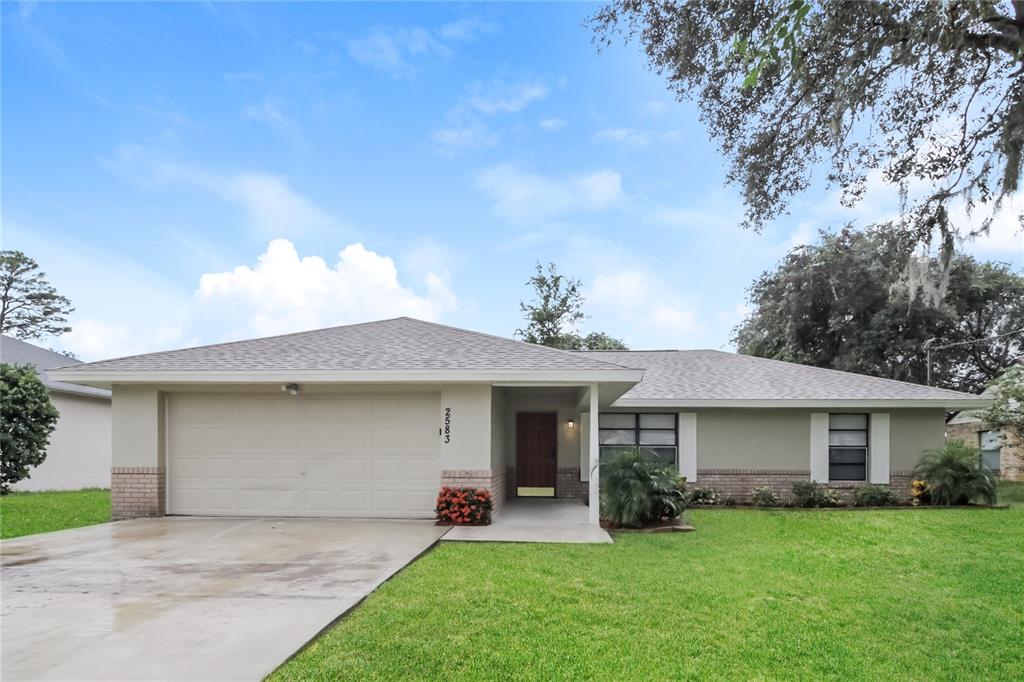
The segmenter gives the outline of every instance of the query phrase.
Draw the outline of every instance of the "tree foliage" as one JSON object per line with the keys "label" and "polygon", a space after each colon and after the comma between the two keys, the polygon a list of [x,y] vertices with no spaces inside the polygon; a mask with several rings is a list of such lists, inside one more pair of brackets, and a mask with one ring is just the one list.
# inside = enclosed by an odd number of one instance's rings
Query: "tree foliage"
{"label": "tree foliage", "polygon": [[[751,315],[735,329],[734,340],[740,353],[925,384],[927,372],[923,347],[927,339],[937,339],[936,346],[996,336],[1024,328],[1024,277],[1000,262],[980,262],[967,255],[957,255],[950,263],[949,282],[937,302],[924,291],[930,286],[914,273],[940,268],[936,259],[917,255],[907,267],[908,240],[878,227],[858,231],[849,226],[835,234],[821,233],[821,243],[795,248],[771,271],[764,273],[750,288]],[[1024,351],[1024,334],[1010,334],[999,338],[933,351],[932,385],[977,393]]]}
{"label": "tree foliage", "polygon": [[550,263],[545,267],[537,263],[534,274],[526,283],[533,288],[535,299],[529,302],[520,302],[520,307],[527,323],[526,327],[516,330],[516,336],[527,342],[556,348],[574,350],[625,350],[625,344],[603,332],[594,332],[584,336],[579,335],[578,327],[587,317],[583,311],[584,300],[581,281],[559,274],[555,263]]}
{"label": "tree foliage", "polygon": [[793,197],[807,189],[823,167],[829,183],[841,188],[846,206],[862,200],[873,172],[907,192],[907,201],[897,226],[920,242],[929,242],[937,230],[942,236],[942,252],[950,254],[956,233],[947,216],[951,199],[963,199],[968,210],[982,209],[981,231],[986,230],[1003,200],[1018,189],[1024,143],[1024,2],[1005,0],[891,0],[877,3],[858,0],[704,0],[614,0],[591,19],[599,42],[608,44],[620,33],[643,44],[651,67],[664,76],[679,99],[696,98],[702,118],[730,163],[728,181],[740,187],[746,206],[745,226],[758,229],[785,211]]}
{"label": "tree foliage", "polygon": [[6,494],[12,485],[29,476],[29,469],[39,465],[45,460],[49,437],[55,427],[59,414],[50,399],[48,391],[33,367],[0,363],[0,418],[2,422],[0,435],[0,494]]}
{"label": "tree foliage", "polygon": [[0,332],[22,339],[27,339],[58,335],[70,331],[66,318],[74,309],[66,297],[59,294],[46,278],[45,273],[41,272],[36,261],[17,250],[0,250]]}
{"label": "tree foliage", "polygon": [[1024,435],[1024,364],[1015,364],[1003,372],[991,385],[993,389],[993,405],[981,414],[981,418],[986,422],[996,428],[1013,428],[1019,434]]}

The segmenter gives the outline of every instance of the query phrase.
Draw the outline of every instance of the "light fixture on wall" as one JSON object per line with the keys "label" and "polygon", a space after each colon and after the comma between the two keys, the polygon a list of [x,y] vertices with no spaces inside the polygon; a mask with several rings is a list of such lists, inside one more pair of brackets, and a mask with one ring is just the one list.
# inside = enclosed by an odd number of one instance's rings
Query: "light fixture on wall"
{"label": "light fixture on wall", "polygon": [[282,392],[286,392],[293,396],[297,396],[299,391],[298,384],[294,383],[286,383],[281,386]]}
{"label": "light fixture on wall", "polygon": [[572,430],[575,428],[575,423],[573,419],[569,419],[566,424],[567,428],[567,429]]}

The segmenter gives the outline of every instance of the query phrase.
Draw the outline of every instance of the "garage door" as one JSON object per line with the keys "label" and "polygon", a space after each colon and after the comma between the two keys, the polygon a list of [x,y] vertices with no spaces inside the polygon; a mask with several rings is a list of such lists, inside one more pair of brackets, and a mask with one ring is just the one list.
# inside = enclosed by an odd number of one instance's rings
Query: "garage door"
{"label": "garage door", "polygon": [[170,514],[198,515],[431,517],[440,480],[438,421],[439,395],[287,396],[223,395],[173,395],[168,398],[168,505]]}

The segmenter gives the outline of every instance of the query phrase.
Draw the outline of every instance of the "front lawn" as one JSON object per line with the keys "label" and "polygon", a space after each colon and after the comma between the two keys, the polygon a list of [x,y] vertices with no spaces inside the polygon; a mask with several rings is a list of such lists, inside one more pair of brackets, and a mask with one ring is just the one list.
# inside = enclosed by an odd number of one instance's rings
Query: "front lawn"
{"label": "front lawn", "polygon": [[690,512],[697,533],[665,535],[619,534],[614,545],[541,545],[444,543],[380,588],[365,603],[273,675],[272,680],[349,679],[1003,679],[1019,679],[1024,666],[1024,506],[1007,510],[797,511],[703,510]]}
{"label": "front lawn", "polygon": [[101,489],[84,489],[73,491],[16,492],[0,497],[0,538],[10,538],[107,522],[111,519],[110,491]]}

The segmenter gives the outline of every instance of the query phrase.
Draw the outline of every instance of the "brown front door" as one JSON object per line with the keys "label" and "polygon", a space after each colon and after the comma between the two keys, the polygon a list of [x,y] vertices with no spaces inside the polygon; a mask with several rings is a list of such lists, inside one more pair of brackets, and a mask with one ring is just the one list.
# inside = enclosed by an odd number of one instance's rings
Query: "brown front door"
{"label": "brown front door", "polygon": [[516,461],[517,493],[521,496],[555,496],[557,458],[557,413],[518,413],[516,421]]}

